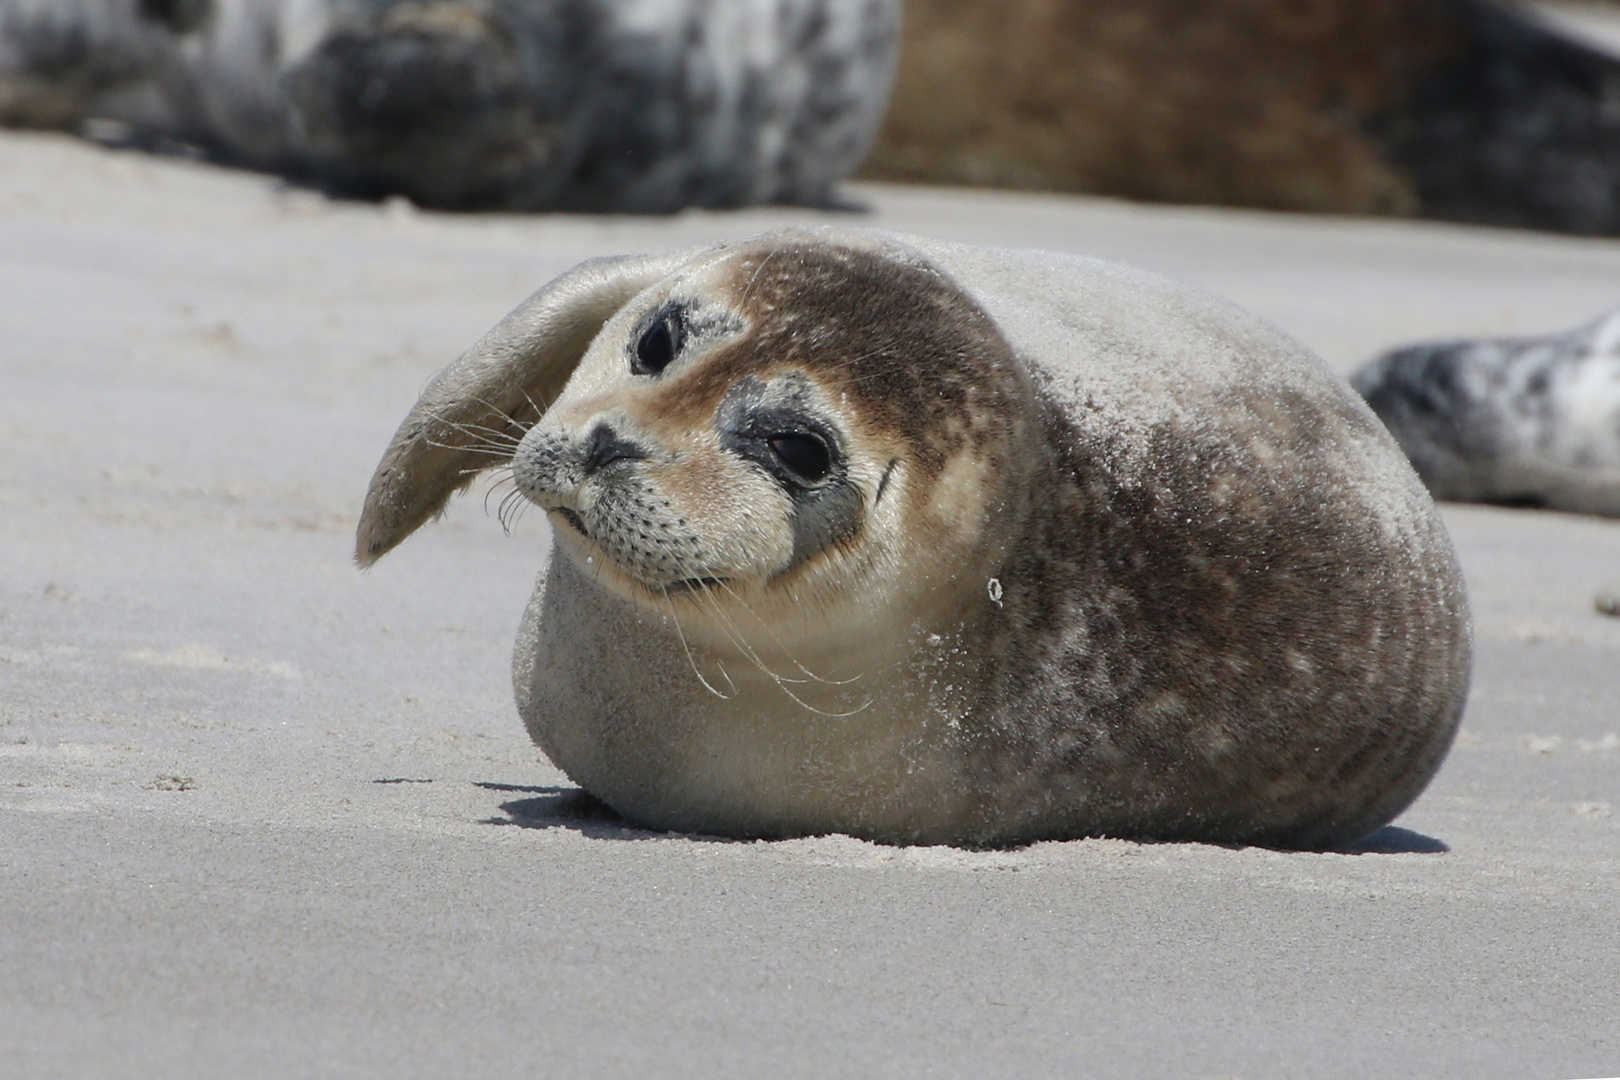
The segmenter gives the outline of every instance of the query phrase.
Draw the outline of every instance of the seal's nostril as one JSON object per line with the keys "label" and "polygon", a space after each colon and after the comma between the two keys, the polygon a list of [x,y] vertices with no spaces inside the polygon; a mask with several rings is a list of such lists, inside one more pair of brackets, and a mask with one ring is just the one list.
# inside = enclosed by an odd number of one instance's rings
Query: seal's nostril
{"label": "seal's nostril", "polygon": [[591,433],[587,441],[584,468],[587,475],[595,473],[615,462],[623,460],[640,460],[648,456],[646,451],[634,443],[621,438],[613,428],[606,424],[598,424]]}

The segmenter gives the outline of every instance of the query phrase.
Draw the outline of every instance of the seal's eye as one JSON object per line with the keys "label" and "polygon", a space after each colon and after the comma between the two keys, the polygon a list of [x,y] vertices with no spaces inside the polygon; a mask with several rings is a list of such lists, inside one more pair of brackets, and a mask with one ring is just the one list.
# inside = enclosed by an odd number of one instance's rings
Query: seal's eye
{"label": "seal's eye", "polygon": [[666,308],[657,315],[654,321],[641,335],[636,344],[634,368],[638,374],[659,374],[673,361],[682,344],[684,330],[678,309]]}
{"label": "seal's eye", "polygon": [[807,433],[772,436],[768,441],[772,450],[780,461],[792,472],[802,479],[813,482],[823,480],[831,470],[830,452],[825,444],[819,437]]}

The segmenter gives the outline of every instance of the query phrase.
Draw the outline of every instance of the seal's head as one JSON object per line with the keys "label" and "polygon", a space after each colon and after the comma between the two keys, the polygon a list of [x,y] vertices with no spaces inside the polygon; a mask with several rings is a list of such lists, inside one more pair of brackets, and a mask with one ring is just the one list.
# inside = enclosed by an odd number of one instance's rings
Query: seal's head
{"label": "seal's head", "polygon": [[[900,611],[911,618],[950,600],[953,588],[982,590],[985,582],[956,571],[1000,560],[1011,493],[1021,491],[1032,394],[1027,375],[988,316],[935,267],[878,241],[834,243],[792,232],[707,250],[647,282],[605,321],[553,398],[541,384],[471,420],[422,409],[406,429],[436,429],[429,441],[477,454],[475,433],[495,429],[520,440],[512,454],[512,477],[521,493],[549,514],[561,549],[598,584],[631,601],[699,622],[726,622],[733,604],[776,624],[810,610],[824,628],[828,612]],[[363,528],[360,559],[368,563],[381,552]]]}
{"label": "seal's head", "polygon": [[524,437],[512,461],[517,489],[551,514],[562,547],[603,585],[639,602],[704,612],[736,601],[755,612],[926,604],[948,568],[981,564],[998,553],[994,523],[1005,509],[1001,493],[1021,486],[998,475],[1019,468],[1022,427],[1026,379],[990,320],[937,271],[883,252],[786,237],[717,252],[641,293],[605,325],[562,394]]}

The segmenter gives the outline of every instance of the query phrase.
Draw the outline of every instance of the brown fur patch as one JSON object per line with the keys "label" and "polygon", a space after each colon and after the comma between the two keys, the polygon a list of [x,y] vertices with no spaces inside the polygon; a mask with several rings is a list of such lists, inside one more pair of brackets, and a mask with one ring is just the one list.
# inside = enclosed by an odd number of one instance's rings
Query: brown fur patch
{"label": "brown fur patch", "polygon": [[693,391],[706,401],[751,369],[801,369],[812,375],[827,396],[848,399],[863,424],[890,432],[913,450],[912,466],[924,477],[936,476],[950,458],[969,446],[977,452],[1006,439],[1028,389],[1013,352],[990,317],[938,270],[881,253],[823,243],[790,241],[746,253],[738,259],[732,288],[754,329],[693,379]]}
{"label": "brown fur patch", "polygon": [[[1126,482],[1113,473],[1109,433],[1050,404],[1044,413],[1049,456],[1034,479],[1043,503],[1000,574],[1006,597],[987,649],[1001,673],[975,738],[992,802],[1004,807],[1007,791],[1044,785],[1090,831],[1311,846],[1352,840],[1387,820],[1419,792],[1449,745],[1467,673],[1467,609],[1444,538],[1427,535],[1393,540],[1354,498],[1326,493],[1338,474],[1329,459],[1333,443],[1366,427],[1363,416],[1296,393],[1264,397],[1235,394],[1212,407],[1228,417],[1216,430],[1158,426],[1149,436],[1146,477]],[[1242,437],[1257,430],[1282,447],[1287,464],[1274,468],[1257,459]],[[1408,542],[1431,554],[1421,561],[1403,548]]]}
{"label": "brown fur patch", "polygon": [[1241,205],[1292,210],[1411,214],[1418,208],[1417,190],[1364,131],[1367,121],[1398,102],[1426,70],[1465,45],[1455,18],[1444,5],[1394,0],[907,0],[901,60],[890,112],[863,174],[874,178],[1104,193],[1139,199]]}

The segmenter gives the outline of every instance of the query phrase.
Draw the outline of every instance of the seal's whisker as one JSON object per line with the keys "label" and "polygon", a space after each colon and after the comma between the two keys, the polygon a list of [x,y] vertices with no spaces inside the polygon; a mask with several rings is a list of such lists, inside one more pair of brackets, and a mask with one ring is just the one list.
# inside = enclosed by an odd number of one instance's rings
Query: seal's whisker
{"label": "seal's whisker", "polygon": [[723,661],[716,659],[716,667],[732,689],[734,695],[736,691],[736,687],[728,672],[724,669]]}
{"label": "seal's whisker", "polygon": [[[711,585],[704,582],[705,575],[683,558],[675,558],[676,572],[684,579],[699,583],[689,593],[701,603],[705,603],[728,640],[760,671],[777,682],[790,681],[770,668],[743,637],[712,592]],[[667,598],[667,586],[663,591]]]}
{"label": "seal's whisker", "polygon": [[784,694],[801,707],[819,716],[834,719],[839,719],[851,717],[863,712],[872,705],[873,699],[869,697],[854,709],[842,712],[832,712],[818,708],[804,701],[785,685],[778,683],[779,688]]}
{"label": "seal's whisker", "polygon": [[[469,421],[465,422],[453,420],[443,416],[434,417],[434,422],[476,440],[489,440],[515,446],[521,441],[522,433],[526,433],[527,427],[514,419],[507,416],[508,428],[496,428]],[[511,428],[516,428],[520,434],[514,434]]]}
{"label": "seal's whisker", "polygon": [[500,406],[484,398],[474,396],[467,399],[486,408],[505,421],[510,425],[524,430],[528,425]]}
{"label": "seal's whisker", "polygon": [[519,390],[522,393],[530,408],[534,410],[536,421],[540,418],[543,417],[549,406],[542,407],[530,396],[527,389],[520,387]]}
{"label": "seal's whisker", "polygon": [[[898,342],[883,342],[876,347],[856,356],[847,358],[839,358],[828,365],[831,370],[846,369],[865,362],[881,355],[886,354],[892,365],[897,366],[899,362],[896,354],[899,346]],[[858,382],[866,380],[860,379],[845,379],[846,383],[852,381]],[[878,377],[883,373],[879,372],[866,378]]]}
{"label": "seal's whisker", "polygon": [[[483,508],[486,514],[490,513],[489,501],[493,494],[505,484],[512,483],[515,491],[515,481],[510,475],[499,477],[492,481],[485,493],[483,501]],[[511,494],[509,492],[502,495],[502,503]]]}
{"label": "seal's whisker", "polygon": [[510,535],[522,508],[529,504],[521,489],[515,488],[506,494],[499,503],[496,515],[501,524],[504,533]]}
{"label": "seal's whisker", "polygon": [[[516,444],[509,446],[486,442],[477,442],[462,444],[451,444],[429,439],[424,441],[433,448],[460,452],[480,453],[503,459],[510,459]],[[482,471],[490,466],[480,466],[474,471]]]}
{"label": "seal's whisker", "polygon": [[781,250],[781,245],[776,243],[756,267],[742,293],[739,304],[746,304],[750,298],[757,282],[764,270]]}
{"label": "seal's whisker", "polygon": [[708,598],[715,612],[724,622],[723,629],[727,636],[759,670],[771,679],[780,691],[797,705],[818,716],[836,719],[847,718],[858,714],[871,706],[873,699],[869,697],[853,710],[842,712],[834,712],[822,709],[803,700],[791,687],[805,684],[807,680],[790,679],[772,670],[759,658],[752,648],[735,633],[720,607],[719,603],[706,586],[699,589]]}
{"label": "seal's whisker", "polygon": [[886,354],[887,363],[863,374],[844,374],[836,384],[846,387],[891,380],[896,372],[902,369],[901,361],[888,349],[880,349],[856,358],[838,363],[835,367],[846,369],[867,361],[881,354]]}
{"label": "seal's whisker", "polygon": [[[755,619],[770,637],[791,664],[805,675],[808,680],[832,686],[848,685],[864,677],[864,672],[847,679],[832,679],[821,676],[810,670],[798,660],[766,620],[755,611],[740,594],[727,583],[723,581],[717,583],[728,592],[737,603]],[[807,680],[794,680],[801,682]]]}
{"label": "seal's whisker", "polygon": [[699,582],[691,594],[706,604],[727,637],[749,661],[763,673],[779,681],[786,679],[771,669],[743,637],[719,601],[712,593],[712,586],[704,581],[706,576],[683,559],[676,559],[677,572],[686,579]]}
{"label": "seal's whisker", "polygon": [[728,638],[752,665],[776,682],[781,683],[807,681],[789,679],[770,668],[749,643],[744,638],[724,611],[718,600],[714,597],[708,586],[699,586],[696,592],[700,593]]}
{"label": "seal's whisker", "polygon": [[673,603],[668,596],[667,590],[660,590],[660,595],[675,628],[678,639],[691,669],[702,685],[712,694],[722,700],[729,700],[736,695],[736,686],[720,666],[720,670],[730,684],[733,692],[729,695],[721,692],[710,683],[700,670],[686,639]]}
{"label": "seal's whisker", "polygon": [[853,710],[842,712],[834,712],[822,709],[803,700],[789,686],[806,684],[807,680],[791,679],[776,672],[766,665],[749,644],[743,640],[707,586],[699,586],[698,591],[711,603],[711,608],[722,623],[722,629],[728,638],[754,666],[771,679],[784,694],[797,705],[817,715],[829,718],[847,718],[858,714],[871,706],[873,699],[869,697]]}
{"label": "seal's whisker", "polygon": [[430,436],[423,439],[426,444],[439,449],[460,450],[476,447],[496,447],[509,454],[518,444],[518,440],[509,438],[499,433],[463,432],[469,436],[469,441],[450,443]]}
{"label": "seal's whisker", "polygon": [[440,422],[464,433],[481,435],[515,443],[521,440],[521,436],[514,434],[511,428],[521,426],[517,420],[509,420],[507,428],[498,428],[479,423],[454,421],[441,418]]}
{"label": "seal's whisker", "polygon": [[483,398],[470,399],[484,406],[505,422],[505,427],[499,428],[471,420],[455,420],[441,414],[429,418],[429,431],[434,425],[458,433],[467,440],[463,443],[449,444],[429,436],[424,441],[437,448],[457,451],[476,450],[508,458],[512,456],[532,424],[511,415]]}
{"label": "seal's whisker", "polygon": [[502,501],[508,504],[509,527],[515,528],[533,505],[520,491],[516,491]]}

